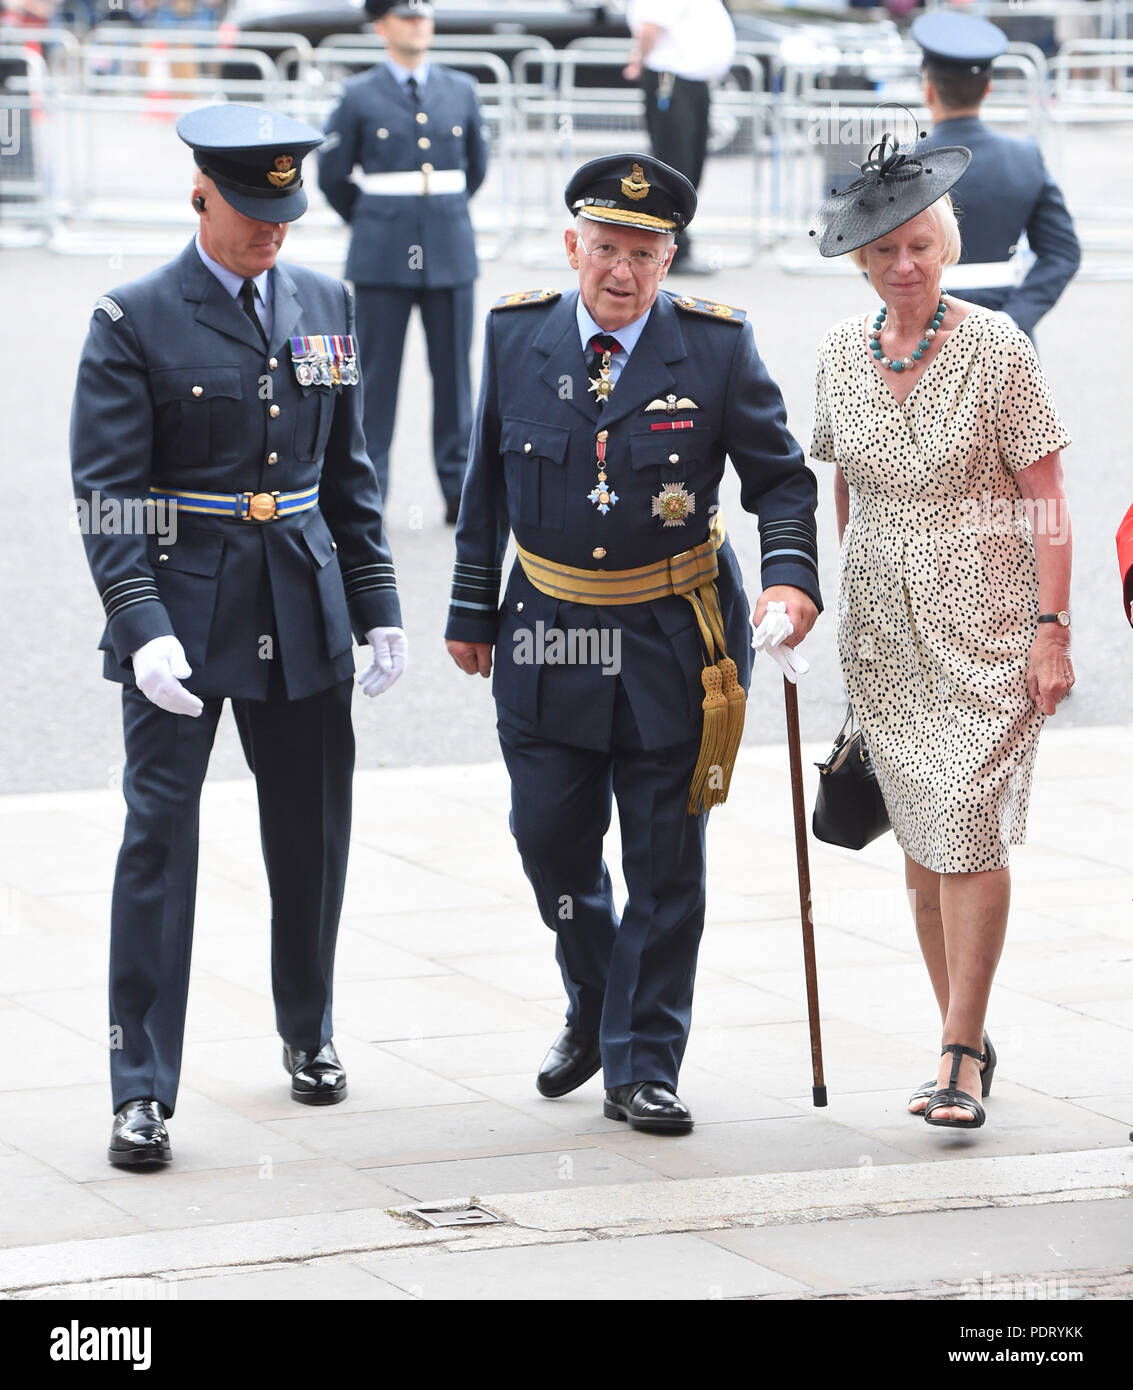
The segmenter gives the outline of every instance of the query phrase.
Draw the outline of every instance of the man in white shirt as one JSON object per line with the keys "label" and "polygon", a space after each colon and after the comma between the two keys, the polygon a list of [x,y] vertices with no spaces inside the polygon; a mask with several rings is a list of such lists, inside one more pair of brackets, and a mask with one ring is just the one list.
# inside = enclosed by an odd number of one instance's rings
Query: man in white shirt
{"label": "man in white shirt", "polygon": [[[624,77],[641,83],[646,99],[646,122],[654,156],[680,172],[697,188],[700,182],[707,149],[710,104],[709,81],[722,77],[730,68],[735,52],[735,30],[723,0],[628,0],[627,19],[635,44]],[[687,232],[679,238],[671,269],[706,269],[691,260],[691,244]]]}

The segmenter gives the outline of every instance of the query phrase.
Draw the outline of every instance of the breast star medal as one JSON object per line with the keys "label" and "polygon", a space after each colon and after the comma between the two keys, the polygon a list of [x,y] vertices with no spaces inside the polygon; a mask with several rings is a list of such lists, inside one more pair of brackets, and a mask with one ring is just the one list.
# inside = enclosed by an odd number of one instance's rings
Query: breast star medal
{"label": "breast star medal", "polygon": [[598,433],[596,440],[597,465],[598,469],[597,484],[588,495],[588,500],[593,503],[601,514],[606,515],[618,500],[618,496],[608,484],[608,477],[605,466],[608,431],[603,430]]}
{"label": "breast star medal", "polygon": [[611,351],[604,351],[598,377],[589,379],[589,390],[595,393],[598,402],[604,404],[611,394],[614,386],[610,373]]}
{"label": "breast star medal", "polygon": [[687,518],[695,513],[695,495],[687,492],[683,483],[671,483],[663,485],[658,495],[652,498],[652,515],[661,519],[664,527],[673,527],[683,524]]}

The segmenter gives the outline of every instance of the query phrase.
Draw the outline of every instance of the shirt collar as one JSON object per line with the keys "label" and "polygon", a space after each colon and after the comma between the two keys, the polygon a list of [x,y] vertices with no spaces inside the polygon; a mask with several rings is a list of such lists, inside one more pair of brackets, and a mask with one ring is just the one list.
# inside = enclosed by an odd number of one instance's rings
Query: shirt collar
{"label": "shirt collar", "polygon": [[427,60],[423,62],[415,69],[409,69],[387,55],[385,62],[400,85],[404,90],[410,77],[416,78],[419,90],[423,88],[428,80],[430,65]]}
{"label": "shirt collar", "polygon": [[[209,256],[203,248],[198,230],[195,239],[196,249],[202,261],[207,268],[219,281],[232,298],[237,298],[244,281],[244,277],[222,265]],[[270,271],[266,270],[252,278],[261,301],[266,307],[268,302]]]}
{"label": "shirt collar", "polygon": [[[631,354],[645,327],[652,309],[652,305],[637,320],[620,328],[613,335],[621,346],[627,358]],[[580,291],[576,305],[576,318],[583,348],[587,348],[595,334],[606,332],[593,319],[586,306]]]}

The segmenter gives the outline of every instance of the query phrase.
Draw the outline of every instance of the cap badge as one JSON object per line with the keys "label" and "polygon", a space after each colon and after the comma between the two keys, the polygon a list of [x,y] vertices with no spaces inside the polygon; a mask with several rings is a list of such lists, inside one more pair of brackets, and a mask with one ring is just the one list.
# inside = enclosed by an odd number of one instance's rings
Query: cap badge
{"label": "cap badge", "polygon": [[623,194],[631,200],[638,201],[644,198],[649,194],[651,186],[646,179],[642,167],[634,162],[630,177],[621,179],[621,189]]}
{"label": "cap badge", "polygon": [[274,158],[274,169],[267,172],[267,178],[274,187],[281,188],[286,187],[295,177],[298,170],[293,167],[294,163],[293,157],[289,155],[281,155]]}

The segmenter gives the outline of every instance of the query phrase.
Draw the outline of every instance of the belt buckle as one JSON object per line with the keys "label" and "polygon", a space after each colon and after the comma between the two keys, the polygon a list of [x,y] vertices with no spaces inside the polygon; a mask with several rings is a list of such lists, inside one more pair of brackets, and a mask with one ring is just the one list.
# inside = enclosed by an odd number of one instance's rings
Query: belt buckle
{"label": "belt buckle", "polygon": [[245,492],[240,495],[240,503],[239,520],[252,522],[263,523],[276,519],[278,514],[277,493],[257,493]]}

